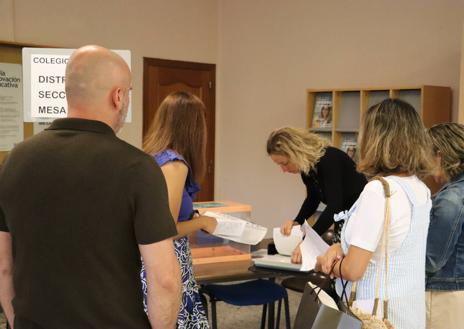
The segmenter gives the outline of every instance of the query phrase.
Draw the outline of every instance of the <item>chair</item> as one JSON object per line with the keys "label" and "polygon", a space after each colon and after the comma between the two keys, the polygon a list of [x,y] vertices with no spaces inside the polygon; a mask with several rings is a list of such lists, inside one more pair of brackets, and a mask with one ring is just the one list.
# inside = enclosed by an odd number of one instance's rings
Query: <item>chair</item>
{"label": "chair", "polygon": [[[290,329],[290,322],[288,296],[285,288],[278,284],[270,280],[259,279],[235,284],[220,285],[216,284],[208,284],[202,286],[201,292],[209,296],[211,306],[212,322],[212,329],[217,329],[217,325],[216,302],[219,301],[238,306],[263,305],[261,324],[261,329],[265,329],[266,315],[269,304],[268,329],[279,328],[280,322],[280,317],[282,300],[284,301],[286,329]],[[278,301],[277,321],[274,325],[274,302]]]}
{"label": "chair", "polygon": [[283,279],[281,283],[282,286],[290,290],[302,293],[309,280],[308,278],[304,277],[288,277],[290,278]]}
{"label": "chair", "polygon": [[299,276],[289,277],[282,280],[281,285],[286,288],[298,292],[303,292],[308,282],[310,282],[318,286],[324,286],[329,278],[326,274],[314,271],[310,271],[307,275],[303,276]]}

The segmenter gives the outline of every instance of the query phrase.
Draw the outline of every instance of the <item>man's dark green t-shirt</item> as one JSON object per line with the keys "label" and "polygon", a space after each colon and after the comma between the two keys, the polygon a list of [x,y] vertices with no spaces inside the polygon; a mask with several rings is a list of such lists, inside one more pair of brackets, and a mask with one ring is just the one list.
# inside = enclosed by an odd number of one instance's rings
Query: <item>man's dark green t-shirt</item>
{"label": "man's dark green t-shirt", "polygon": [[140,329],[151,327],[143,309],[140,275],[141,260],[138,245],[154,243],[176,235],[176,230],[169,208],[166,185],[161,171],[153,159],[141,151],[116,137],[112,129],[102,122],[82,119],[58,119],[46,130],[20,144],[9,154],[0,171],[0,231],[9,231],[13,241],[14,272],[13,277],[16,296],[13,301],[16,317],[17,329],[21,329],[21,322],[33,327],[60,329],[109,328]]}

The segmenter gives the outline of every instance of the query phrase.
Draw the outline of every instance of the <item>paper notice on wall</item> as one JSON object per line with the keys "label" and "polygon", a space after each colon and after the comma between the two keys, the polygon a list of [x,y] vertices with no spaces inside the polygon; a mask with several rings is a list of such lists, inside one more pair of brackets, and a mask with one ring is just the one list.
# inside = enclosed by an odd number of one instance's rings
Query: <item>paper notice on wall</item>
{"label": "paper notice on wall", "polygon": [[[62,118],[67,117],[67,103],[65,89],[65,74],[67,62],[75,49],[49,48],[29,48],[26,47],[22,48],[24,92],[24,122],[48,122],[58,118]],[[131,54],[129,50],[112,50],[124,59],[130,68],[131,58]],[[130,103],[125,122],[131,122],[132,113]]]}
{"label": "paper notice on wall", "polygon": [[31,104],[30,109],[32,118],[62,118],[67,116],[67,103],[65,89],[65,78],[64,74],[69,55],[49,54],[32,54],[30,61],[30,70],[31,78],[28,82],[31,86]]}
{"label": "paper notice on wall", "polygon": [[21,79],[22,73],[20,64],[0,63],[0,151],[10,151],[15,145],[23,140],[23,119],[22,96],[22,84]]}

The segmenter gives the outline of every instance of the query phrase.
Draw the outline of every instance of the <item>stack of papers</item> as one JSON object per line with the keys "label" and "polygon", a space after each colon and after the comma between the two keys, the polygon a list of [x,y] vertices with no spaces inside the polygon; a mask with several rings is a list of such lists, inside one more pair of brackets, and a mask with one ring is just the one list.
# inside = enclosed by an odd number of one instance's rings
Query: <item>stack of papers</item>
{"label": "stack of papers", "polygon": [[257,258],[251,258],[255,266],[260,267],[271,268],[290,271],[302,271],[301,264],[296,264],[291,262],[291,257],[278,254],[272,255],[266,255],[262,256],[258,256]]}
{"label": "stack of papers", "polygon": [[300,226],[293,226],[291,233],[287,236],[282,234],[279,227],[273,228],[273,241],[275,245],[277,252],[282,255],[291,256],[293,252],[298,245],[298,244],[302,242],[303,237],[303,233]]}
{"label": "stack of papers", "polygon": [[[325,253],[329,247],[317,233],[306,223],[302,226],[303,234],[306,236],[300,246],[302,257],[302,264],[295,264],[291,262],[291,256],[288,256],[279,254],[275,255],[266,255],[252,260],[256,266],[286,270],[307,272],[314,269],[316,262],[318,256]],[[275,228],[274,232],[281,229],[279,228]]]}
{"label": "stack of papers", "polygon": [[240,243],[252,245],[258,244],[265,236],[267,232],[267,228],[233,216],[221,213],[210,212],[208,211],[204,213],[205,216],[214,217],[217,221],[217,226],[215,230],[212,234],[219,237]]}

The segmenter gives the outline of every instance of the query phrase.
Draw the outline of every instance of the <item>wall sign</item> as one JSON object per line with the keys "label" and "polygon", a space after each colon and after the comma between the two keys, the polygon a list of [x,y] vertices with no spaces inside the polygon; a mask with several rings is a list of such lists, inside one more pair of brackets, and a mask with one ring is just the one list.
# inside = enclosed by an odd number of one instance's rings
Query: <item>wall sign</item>
{"label": "wall sign", "polygon": [[21,64],[0,63],[0,151],[8,151],[12,149],[14,145],[22,141],[24,136],[23,127],[22,91]]}
{"label": "wall sign", "polygon": [[[22,55],[23,61],[24,101],[24,122],[49,122],[54,119],[59,118],[67,117],[67,105],[65,91],[65,69],[69,58],[75,49],[39,48],[23,48]],[[131,65],[131,54],[129,50],[112,50],[124,58],[130,69]],[[131,122],[132,113],[130,105],[126,119],[126,122]]]}

